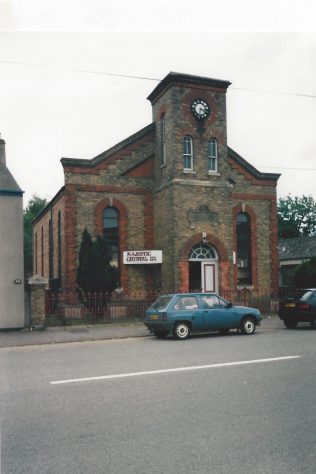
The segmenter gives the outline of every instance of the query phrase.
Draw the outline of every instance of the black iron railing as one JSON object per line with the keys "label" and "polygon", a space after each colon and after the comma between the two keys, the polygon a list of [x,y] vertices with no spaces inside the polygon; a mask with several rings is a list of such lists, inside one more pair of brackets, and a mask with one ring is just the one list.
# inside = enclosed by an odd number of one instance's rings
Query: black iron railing
{"label": "black iron railing", "polygon": [[[109,294],[98,292],[60,291],[54,292],[47,289],[46,296],[46,308],[45,321],[47,326],[74,325],[84,324],[125,323],[131,323],[143,321],[146,309],[155,301],[160,294],[167,293],[172,293],[167,291],[139,292],[134,292],[127,296],[123,294],[112,294],[110,299]],[[221,292],[221,296],[234,304],[239,305],[256,307],[264,314],[269,314],[276,313],[278,309],[278,297],[270,294],[268,291],[244,288],[235,290]]]}

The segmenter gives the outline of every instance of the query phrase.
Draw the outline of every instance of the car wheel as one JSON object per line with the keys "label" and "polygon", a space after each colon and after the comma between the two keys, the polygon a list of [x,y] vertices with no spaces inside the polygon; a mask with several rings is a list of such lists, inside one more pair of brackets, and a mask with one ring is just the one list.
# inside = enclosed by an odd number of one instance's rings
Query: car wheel
{"label": "car wheel", "polygon": [[177,339],[183,340],[189,337],[190,333],[190,328],[188,324],[184,322],[180,322],[176,324],[175,325],[173,331],[173,336]]}
{"label": "car wheel", "polygon": [[256,329],[256,324],[253,318],[249,317],[246,317],[242,320],[240,328],[242,333],[245,335],[253,335]]}
{"label": "car wheel", "polygon": [[293,321],[284,320],[284,324],[288,329],[292,329],[296,328],[297,324],[297,322]]}
{"label": "car wheel", "polygon": [[156,330],[155,332],[154,330],[154,334],[157,338],[161,338],[162,339],[167,337],[168,333],[169,332]]}

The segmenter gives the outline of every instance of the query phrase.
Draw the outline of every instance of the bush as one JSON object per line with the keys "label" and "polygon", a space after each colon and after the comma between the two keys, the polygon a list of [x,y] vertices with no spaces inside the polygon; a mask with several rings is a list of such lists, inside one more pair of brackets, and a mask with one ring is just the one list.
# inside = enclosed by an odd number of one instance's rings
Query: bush
{"label": "bush", "polygon": [[110,295],[114,289],[118,286],[118,273],[117,268],[111,265],[112,255],[111,249],[103,237],[98,236],[96,240],[93,241],[87,229],[84,229],[79,253],[79,264],[77,274],[77,282],[80,288],[84,291],[92,291],[105,292]]}
{"label": "bush", "polygon": [[294,281],[295,285],[299,288],[310,287],[316,287],[316,257],[312,257],[309,261],[303,263],[296,268],[294,272]]}

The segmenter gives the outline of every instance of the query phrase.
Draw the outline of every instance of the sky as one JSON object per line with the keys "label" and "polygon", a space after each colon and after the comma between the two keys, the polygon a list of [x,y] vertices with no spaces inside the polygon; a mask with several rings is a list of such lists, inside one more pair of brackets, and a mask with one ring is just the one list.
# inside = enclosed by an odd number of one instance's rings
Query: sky
{"label": "sky", "polygon": [[0,0],[0,133],[6,144],[7,166],[24,192],[24,206],[33,195],[50,200],[63,185],[63,171],[60,161],[62,157],[90,159],[152,122],[151,105],[146,98],[161,80],[171,71],[231,81],[227,95],[228,145],[261,172],[281,173],[278,186],[278,197],[311,195],[316,199],[316,31],[315,23],[316,7],[314,0],[246,0],[232,1],[199,0],[198,5],[189,0],[129,0],[45,0]]}

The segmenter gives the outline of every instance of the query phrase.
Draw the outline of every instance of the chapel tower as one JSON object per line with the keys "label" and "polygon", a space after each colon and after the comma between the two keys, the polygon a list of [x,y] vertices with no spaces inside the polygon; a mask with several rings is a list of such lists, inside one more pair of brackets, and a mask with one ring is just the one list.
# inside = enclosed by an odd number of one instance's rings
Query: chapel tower
{"label": "chapel tower", "polygon": [[[183,247],[188,239],[193,238],[193,241],[202,241],[204,233],[218,234],[220,212],[231,208],[231,186],[227,180],[223,178],[223,171],[227,166],[226,92],[231,82],[171,72],[163,79],[149,96],[153,109],[153,120],[156,125],[156,135],[155,168],[156,188],[154,192],[154,233],[156,246],[163,249],[164,261],[162,268],[162,279],[171,289],[179,287],[179,279],[184,270],[180,268],[182,259],[187,262],[189,255],[182,255]],[[232,248],[231,231],[226,238],[225,246]],[[225,225],[231,225],[231,212],[226,212],[227,219]],[[222,221],[222,229],[224,234],[224,226]],[[198,216],[199,212],[205,215]],[[195,219],[189,218],[195,215]]]}

